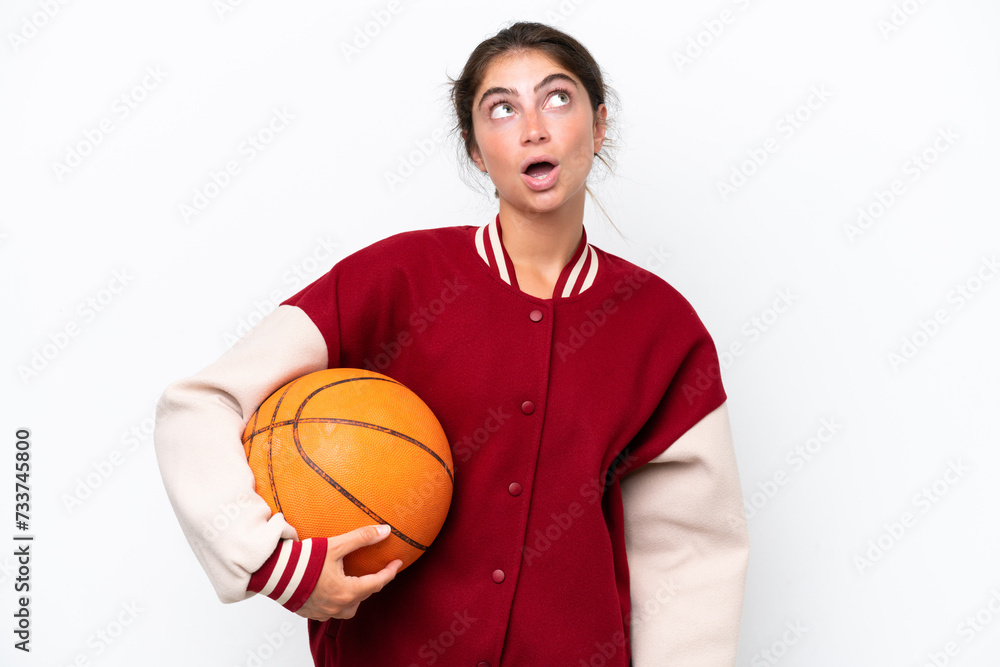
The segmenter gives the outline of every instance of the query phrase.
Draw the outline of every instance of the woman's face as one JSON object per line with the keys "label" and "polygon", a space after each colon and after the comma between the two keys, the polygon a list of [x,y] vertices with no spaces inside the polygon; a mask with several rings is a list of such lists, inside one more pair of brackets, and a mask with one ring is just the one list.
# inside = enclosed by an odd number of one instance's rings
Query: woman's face
{"label": "woman's face", "polygon": [[[488,68],[473,101],[473,128],[476,142],[472,150],[473,159],[481,170],[488,172],[502,199],[525,212],[545,212],[555,210],[572,198],[585,196],[584,186],[596,153],[601,149],[605,133],[604,123],[597,124],[587,92],[580,81],[539,50],[495,59]],[[552,166],[528,167],[528,163],[543,156]],[[602,120],[606,117],[606,106],[601,104],[598,111]]]}

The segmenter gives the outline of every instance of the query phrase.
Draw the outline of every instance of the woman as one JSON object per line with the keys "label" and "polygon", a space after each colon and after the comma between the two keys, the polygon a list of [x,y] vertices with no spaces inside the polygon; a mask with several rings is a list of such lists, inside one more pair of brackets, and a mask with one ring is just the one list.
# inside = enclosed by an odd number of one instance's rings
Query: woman
{"label": "woman", "polygon": [[[487,224],[415,230],[392,235],[347,257],[264,319],[251,334],[206,369],[167,388],[158,405],[155,446],[167,491],[187,538],[224,603],[261,592],[309,619],[310,642],[316,665],[734,665],[749,548],[716,346],[687,300],[656,275],[588,244],[583,224],[586,178],[604,146],[607,112],[603,77],[588,51],[572,37],[543,24],[518,22],[477,46],[452,87],[452,100],[468,156],[493,182],[500,212]],[[375,369],[412,389],[436,413],[452,445],[456,481],[449,516],[430,550],[402,573],[398,559],[371,576],[344,577],[342,556],[384,538],[373,525],[329,539],[296,540],[295,531],[257,495],[239,438],[247,419],[273,390],[308,372],[336,366]]]}

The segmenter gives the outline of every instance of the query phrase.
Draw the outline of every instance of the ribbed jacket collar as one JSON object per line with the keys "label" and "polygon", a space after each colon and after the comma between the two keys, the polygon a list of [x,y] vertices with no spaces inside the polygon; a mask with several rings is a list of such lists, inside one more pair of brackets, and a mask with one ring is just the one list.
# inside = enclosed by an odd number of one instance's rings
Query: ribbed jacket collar
{"label": "ribbed jacket collar", "polygon": [[[574,253],[563,268],[553,290],[553,298],[564,298],[578,295],[590,287],[595,280],[598,270],[598,259],[597,252],[587,241],[586,231],[584,226],[581,239]],[[499,212],[495,220],[477,229],[475,233],[475,242],[478,253],[489,268],[508,284],[519,289],[513,264],[503,244]]]}

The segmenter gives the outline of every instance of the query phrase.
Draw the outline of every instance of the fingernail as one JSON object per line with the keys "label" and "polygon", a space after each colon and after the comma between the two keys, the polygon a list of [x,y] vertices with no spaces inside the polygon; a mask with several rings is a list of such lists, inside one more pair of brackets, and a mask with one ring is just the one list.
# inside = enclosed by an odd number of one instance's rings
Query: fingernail
{"label": "fingernail", "polygon": [[382,524],[377,527],[377,531],[380,536],[385,536],[390,532],[391,528],[388,524]]}

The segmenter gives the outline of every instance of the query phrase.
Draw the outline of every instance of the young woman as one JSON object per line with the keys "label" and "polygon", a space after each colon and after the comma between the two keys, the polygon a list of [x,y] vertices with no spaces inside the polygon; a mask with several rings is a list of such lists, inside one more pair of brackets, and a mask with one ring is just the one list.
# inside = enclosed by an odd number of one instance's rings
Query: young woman
{"label": "young woman", "polygon": [[[541,23],[516,23],[476,47],[451,90],[458,124],[469,158],[494,184],[500,212],[487,223],[397,233],[343,258],[329,272],[289,299],[214,364],[166,389],[158,405],[155,444],[165,486],[189,542],[224,603],[263,593],[309,620],[310,643],[316,666],[495,665],[718,666],[735,664],[748,554],[748,536],[717,354],[713,341],[688,301],[658,276],[588,243],[583,221],[587,176],[605,144],[607,91],[598,64],[576,39]],[[356,578],[343,575],[342,556],[386,537],[370,525],[344,535],[298,541],[294,530],[257,495],[239,438],[247,419],[273,390],[308,372],[337,366],[367,368],[392,377],[417,393],[438,417],[452,445],[455,479],[451,512],[429,551],[401,573],[397,559],[375,574]]]}

